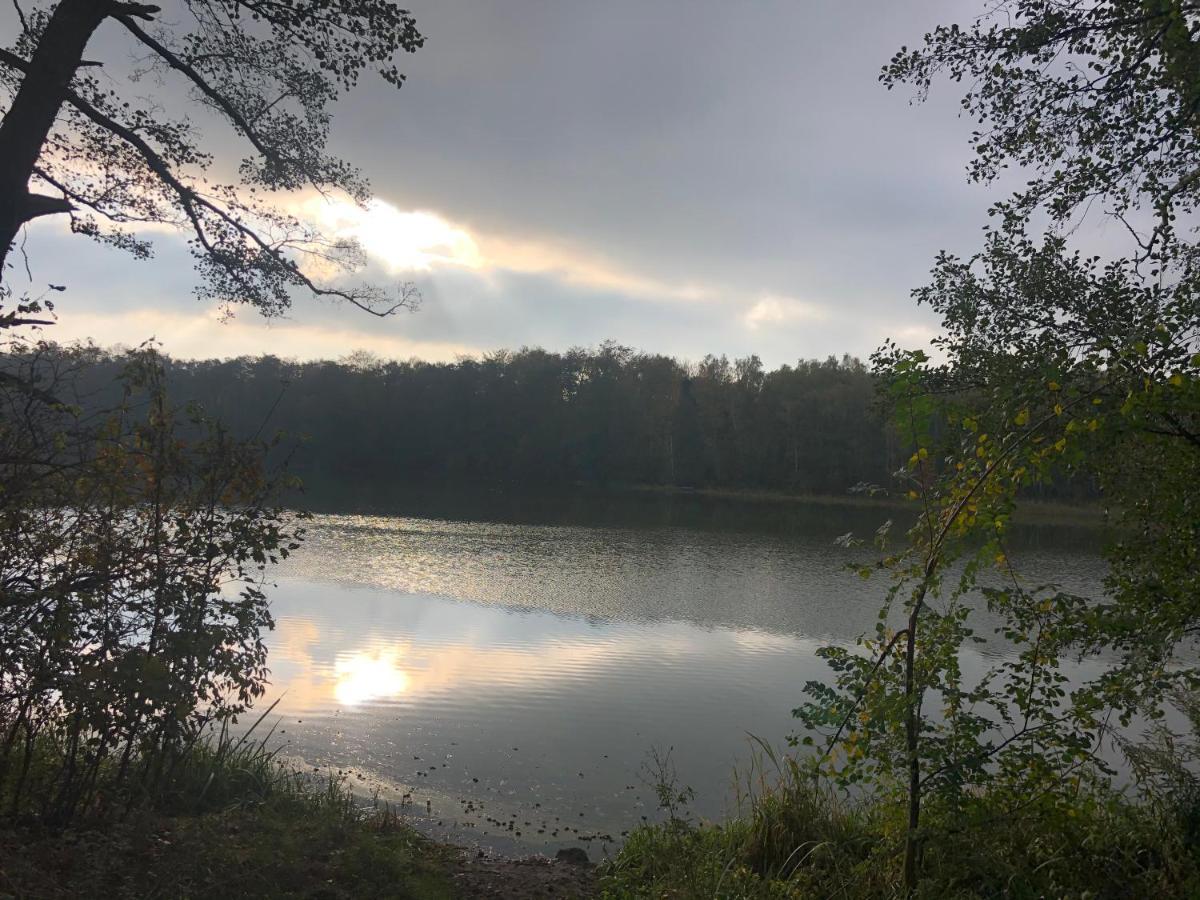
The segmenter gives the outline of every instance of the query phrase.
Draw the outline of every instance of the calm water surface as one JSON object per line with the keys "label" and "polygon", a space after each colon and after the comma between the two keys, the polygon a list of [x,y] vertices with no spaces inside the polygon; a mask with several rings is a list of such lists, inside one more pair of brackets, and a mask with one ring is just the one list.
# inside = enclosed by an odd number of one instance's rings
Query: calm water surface
{"label": "calm water surface", "polygon": [[[428,831],[506,851],[543,851],[585,844],[595,859],[619,846],[622,831],[657,815],[644,767],[651,749],[670,750],[681,783],[696,789],[695,814],[713,819],[733,811],[735,774],[751,761],[750,733],[780,747],[796,727],[790,711],[802,701],[804,682],[828,675],[814,651],[826,642],[850,642],[873,625],[883,585],[843,571],[854,553],[834,546],[833,537],[852,528],[869,533],[888,513],[828,505],[774,513],[685,511],[662,517],[597,515],[604,525],[584,525],[578,509],[557,524],[405,517],[325,515],[315,518],[305,548],[284,566],[272,597],[278,626],[269,641],[278,735],[298,764],[348,773],[356,786],[398,802]],[[1026,532],[1012,552],[1031,581],[1052,580],[1072,590],[1095,591],[1101,574],[1093,532],[1047,526]]]}

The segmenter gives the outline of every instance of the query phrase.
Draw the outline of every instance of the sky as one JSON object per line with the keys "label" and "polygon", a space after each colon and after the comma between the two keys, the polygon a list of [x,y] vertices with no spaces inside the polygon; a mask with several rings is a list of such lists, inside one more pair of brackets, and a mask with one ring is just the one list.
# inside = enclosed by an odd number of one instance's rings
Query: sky
{"label": "sky", "polygon": [[[367,281],[417,283],[424,300],[419,312],[384,319],[302,296],[284,319],[267,322],[247,308],[230,321],[192,297],[193,267],[180,235],[155,233],[156,258],[143,263],[68,233],[63,222],[47,218],[30,227],[26,248],[34,284],[64,284],[52,337],[132,346],[152,337],[177,357],[216,357],[266,353],[295,358],[338,358],[361,348],[389,358],[442,360],[529,345],[559,350],[609,341],[694,361],[706,354],[759,355],[768,366],[847,353],[864,358],[887,338],[918,347],[935,334],[936,320],[909,297],[925,279],[939,248],[967,254],[976,246],[995,190],[966,182],[971,123],[959,116],[955,85],[940,85],[925,105],[878,83],[879,69],[902,44],[916,44],[933,24],[965,20],[970,3],[923,0],[801,0],[744,3],[650,0],[603,2],[414,0],[410,5],[427,43],[401,63],[408,82],[398,91],[371,77],[334,106],[332,149],[369,175],[374,197],[367,210],[302,194],[283,201],[334,233],[359,237],[368,253]],[[122,51],[116,34],[100,34],[88,54]],[[244,150],[231,142],[210,147],[234,162]]]}

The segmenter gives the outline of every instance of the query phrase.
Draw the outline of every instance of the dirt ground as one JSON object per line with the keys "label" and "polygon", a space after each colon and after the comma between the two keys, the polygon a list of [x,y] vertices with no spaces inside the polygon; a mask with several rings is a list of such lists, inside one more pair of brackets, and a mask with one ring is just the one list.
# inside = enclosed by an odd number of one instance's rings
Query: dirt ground
{"label": "dirt ground", "polygon": [[527,898],[592,898],[598,895],[594,865],[564,858],[552,859],[537,856],[515,859],[488,855],[474,850],[463,854],[453,876],[454,888],[461,898],[503,898],[507,900],[523,900]]}

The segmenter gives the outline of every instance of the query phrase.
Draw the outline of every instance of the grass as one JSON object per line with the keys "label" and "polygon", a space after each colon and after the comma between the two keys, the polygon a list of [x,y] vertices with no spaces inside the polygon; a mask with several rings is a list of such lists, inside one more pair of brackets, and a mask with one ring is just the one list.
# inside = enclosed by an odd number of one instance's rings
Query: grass
{"label": "grass", "polygon": [[[794,759],[778,757],[763,744],[764,753],[741,779],[740,816],[717,824],[695,824],[680,807],[672,803],[665,823],[644,826],[631,833],[619,855],[602,870],[602,896],[608,898],[747,898],[752,900],[833,895],[842,886],[878,879],[886,868],[876,864],[881,827],[871,820],[871,808],[845,806],[833,792],[813,786]],[[674,772],[660,765],[658,798],[682,799],[688,793],[673,784]]]}
{"label": "grass", "polygon": [[[31,814],[0,820],[0,898],[308,897],[331,898],[371,897],[434,900],[453,897],[458,851],[422,838],[385,805],[360,806],[342,779],[315,779],[282,765],[267,747],[271,734],[257,742],[222,731],[190,747],[166,768],[170,774],[157,791],[107,805],[108,814],[92,813],[66,830],[51,830]],[[608,900],[776,900],[819,897],[870,900],[902,896],[899,880],[904,804],[885,794],[853,800],[812,780],[804,764],[763,747],[761,755],[741,778],[741,815],[720,823],[695,823],[686,809],[692,792],[677,785],[669,754],[655,756],[650,777],[667,820],[632,831],[621,852],[601,869],[600,892]],[[1200,791],[1166,792],[1156,801],[1136,802],[1098,785],[1018,803],[1002,789],[962,793],[953,809],[927,799],[920,898],[1018,898],[1069,897],[1092,900],[1200,897]]]}
{"label": "grass", "polygon": [[279,796],[257,805],[241,805],[201,815],[167,815],[144,810],[117,824],[100,827],[82,826],[63,835],[30,827],[0,829],[0,896],[55,898],[99,896],[110,897],[342,897],[452,898],[447,852],[398,823],[344,815],[337,806],[301,796]]}
{"label": "grass", "polygon": [[[750,774],[740,816],[718,824],[696,824],[674,810],[662,824],[644,826],[632,833],[619,855],[602,870],[601,895],[610,900],[642,898],[661,900],[778,900],[782,898],[888,898],[902,896],[900,869],[903,806],[894,798],[865,798],[855,803],[815,784],[794,761],[771,758],[771,778],[761,769]],[[919,898],[1016,898],[1069,897],[1093,900],[1148,897],[1181,898],[1200,897],[1200,842],[1191,826],[1196,809],[1134,803],[1117,794],[1095,788],[1064,804],[1061,797],[1023,806],[1019,814],[1009,813],[1013,799],[999,793],[974,795],[953,812],[930,803],[923,822],[927,830]]]}
{"label": "grass", "polygon": [[[388,805],[362,808],[340,778],[315,779],[283,766],[267,747],[270,735],[258,742],[223,731],[193,745],[166,766],[169,776],[153,791],[121,798],[119,803],[107,797],[106,812],[86,815],[67,829],[50,829],[29,813],[0,821],[0,898],[134,897],[301,897],[324,898],[378,897],[435,900],[453,897],[451,874],[455,850],[429,841],[401,822]],[[41,755],[52,764],[53,750],[47,746]]]}

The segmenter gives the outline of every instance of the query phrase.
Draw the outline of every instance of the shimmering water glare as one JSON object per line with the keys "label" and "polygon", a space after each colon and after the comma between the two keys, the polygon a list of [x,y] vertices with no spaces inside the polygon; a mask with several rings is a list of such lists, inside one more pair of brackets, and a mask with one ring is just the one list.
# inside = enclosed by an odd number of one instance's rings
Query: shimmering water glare
{"label": "shimmering water glare", "polygon": [[[651,751],[669,752],[680,783],[696,790],[692,814],[712,820],[735,810],[738,771],[747,775],[754,756],[750,734],[780,748],[797,726],[790,711],[802,701],[805,682],[828,677],[814,651],[827,642],[849,642],[872,627],[885,584],[851,575],[842,564],[870,552],[839,549],[832,539],[853,525],[877,525],[886,513],[814,507],[803,527],[727,530],[680,525],[609,527],[496,523],[396,517],[318,516],[303,550],[283,567],[271,596],[277,627],[269,639],[275,736],[298,766],[345,773],[364,797],[375,791],[433,833],[506,851],[545,851],[583,844],[595,859],[615,850],[630,827],[659,817],[648,771]],[[1102,573],[1094,542],[1050,528],[1014,554],[1030,581],[1054,581],[1077,591],[1097,591]]]}

